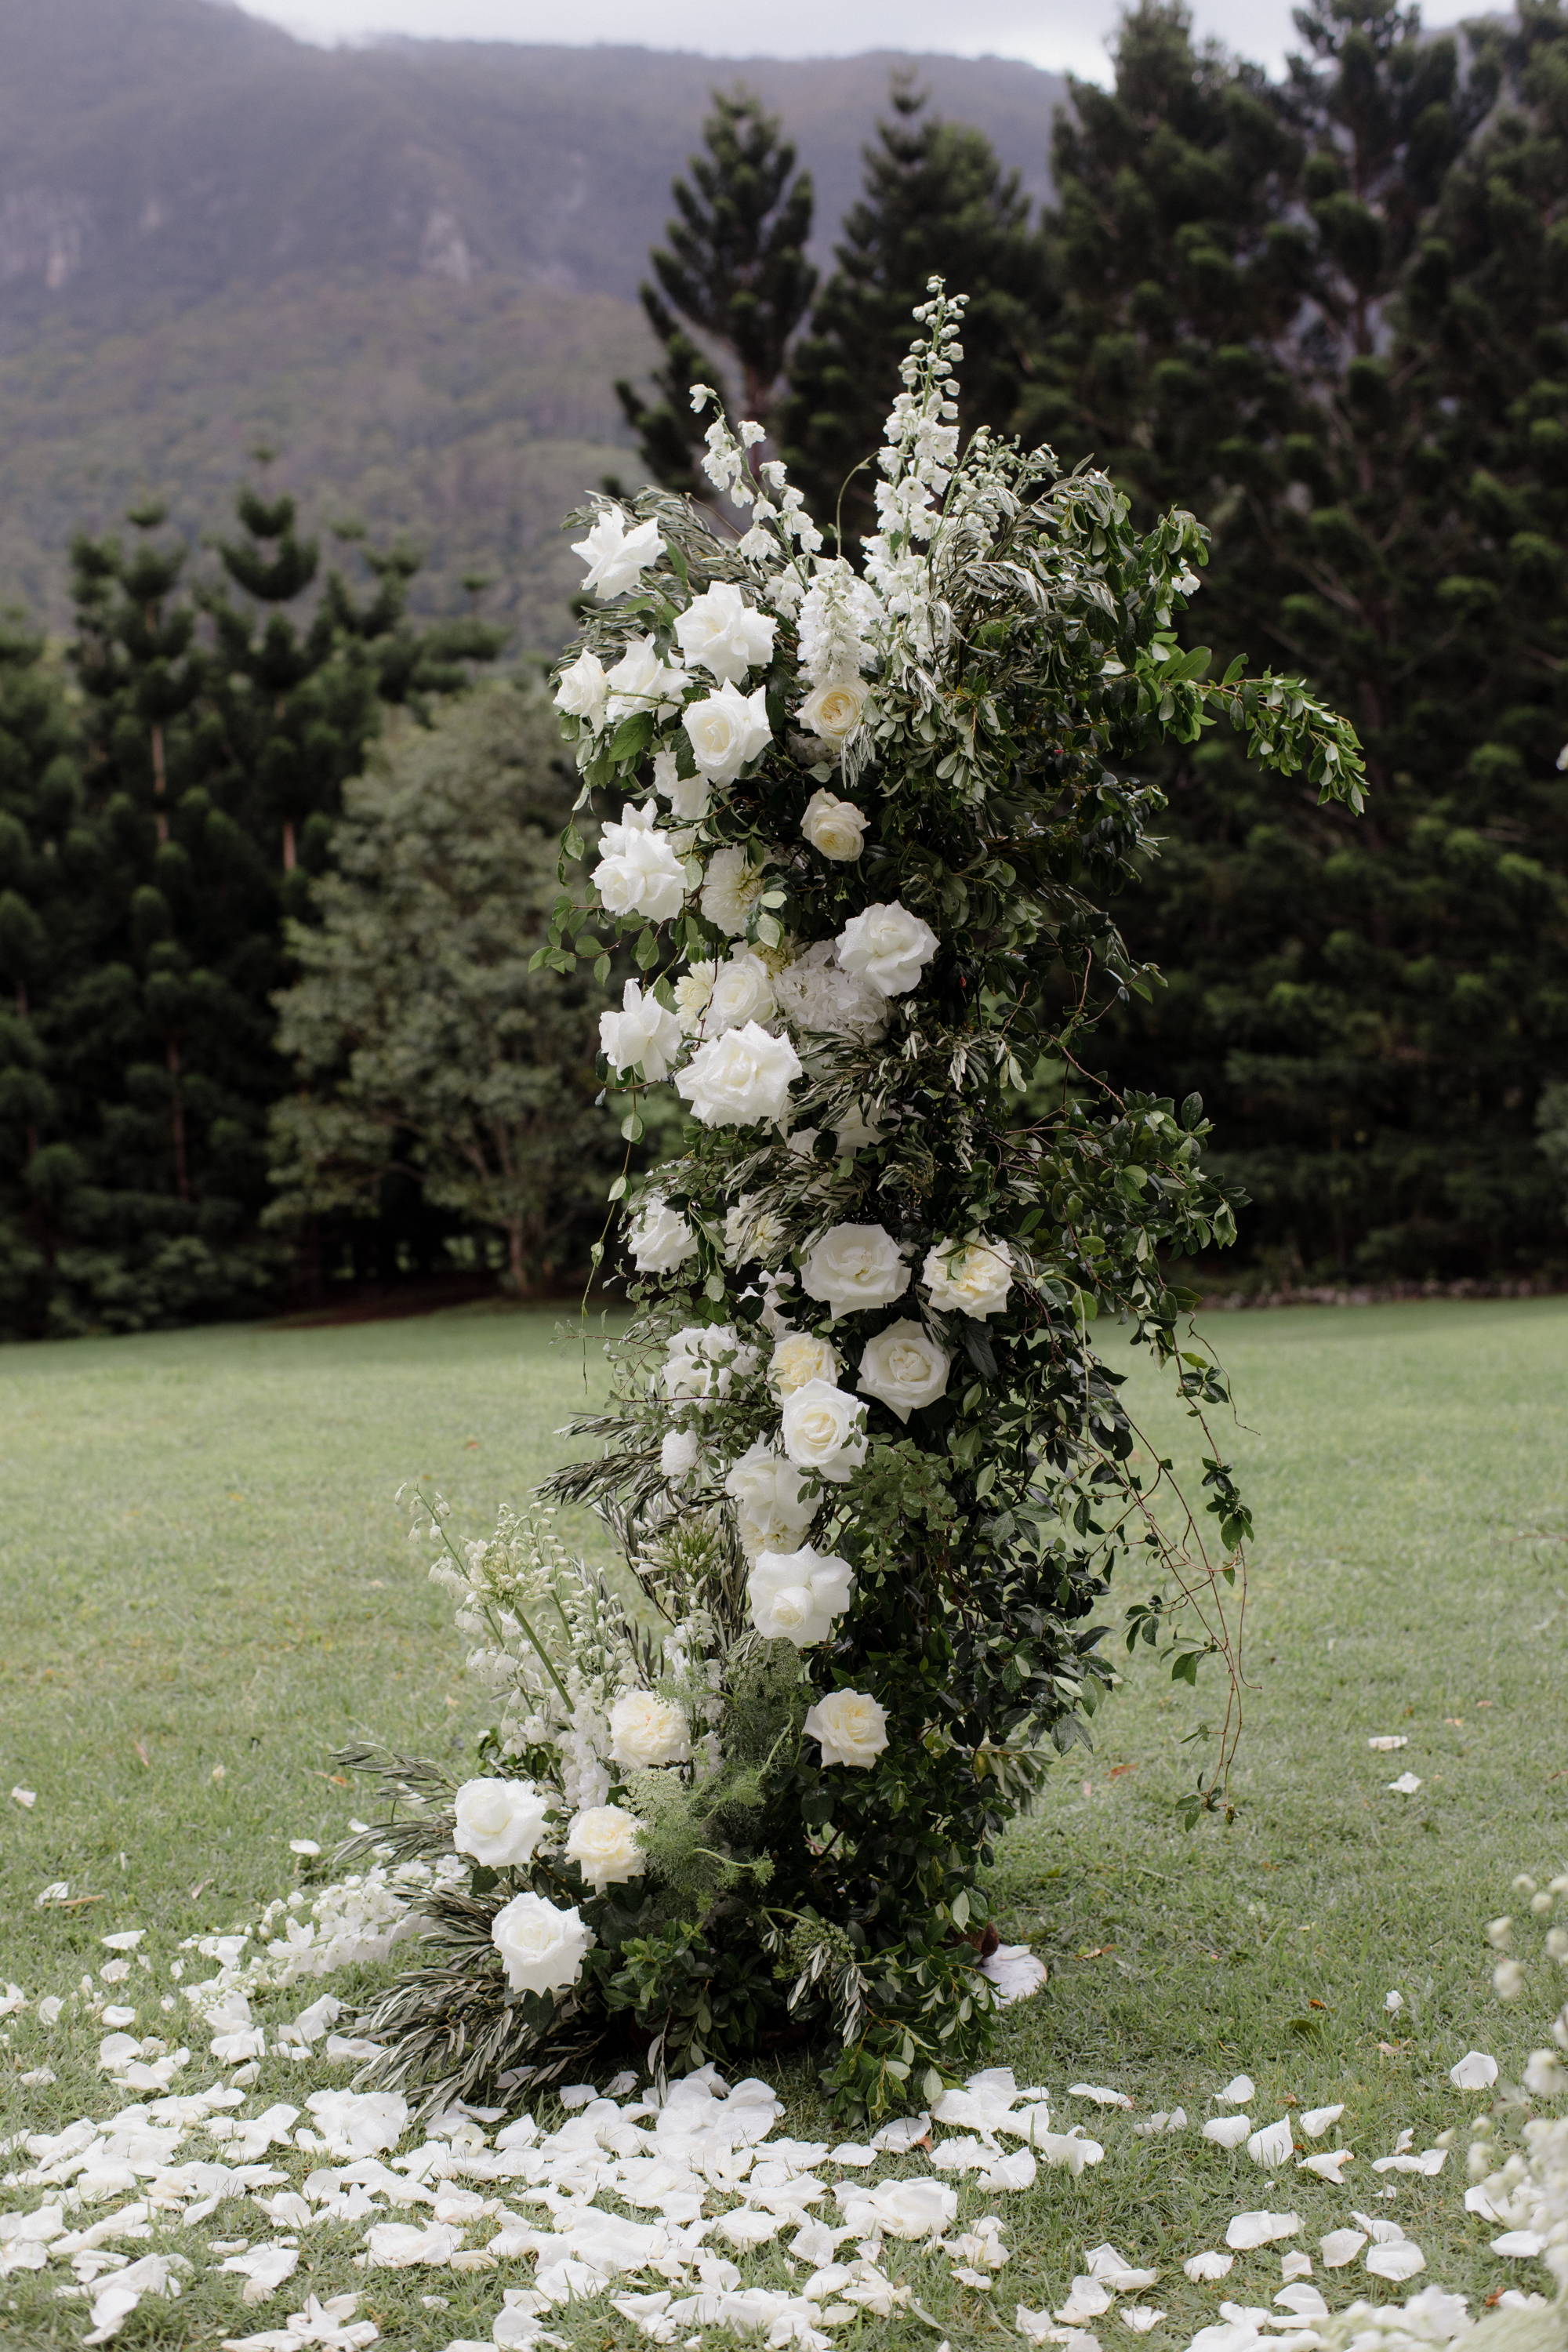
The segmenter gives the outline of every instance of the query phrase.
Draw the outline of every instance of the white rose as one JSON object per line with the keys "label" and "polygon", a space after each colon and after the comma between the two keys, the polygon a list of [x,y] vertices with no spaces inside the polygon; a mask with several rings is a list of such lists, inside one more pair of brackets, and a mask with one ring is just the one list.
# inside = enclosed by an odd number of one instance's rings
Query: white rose
{"label": "white rose", "polygon": [[980,1239],[959,1244],[941,1240],[927,1253],[921,1276],[932,1304],[940,1309],[962,1312],[981,1320],[1003,1309],[1011,1287],[1013,1263],[1008,1244]]}
{"label": "white rose", "polygon": [[789,1460],[803,1471],[814,1471],[835,1484],[843,1483],[864,1460],[868,1444],[864,1430],[864,1405],[826,1380],[809,1381],[783,1400],[781,1439]]}
{"label": "white rose", "polygon": [[886,998],[876,989],[837,967],[834,942],[821,941],[808,949],[773,977],[776,1006],[795,1028],[872,1039],[885,1029],[889,1016]]}
{"label": "white rose", "polygon": [[805,1718],[804,1731],[820,1743],[822,1762],[867,1769],[888,1745],[886,1711],[873,1696],[846,1689],[834,1692],[817,1701]]}
{"label": "white rose", "polygon": [[946,1391],[951,1359],[913,1320],[902,1319],[886,1328],[868,1343],[859,1363],[858,1389],[887,1404],[905,1423],[911,1411],[929,1405]]}
{"label": "white rose", "polygon": [[689,1103],[694,1118],[708,1127],[737,1127],[782,1120],[788,1111],[790,1085],[802,1074],[802,1066],[788,1038],[774,1037],[758,1024],[750,1022],[702,1045],[676,1079],[677,1091]]}
{"label": "white rose", "polygon": [[667,1433],[660,1445],[660,1472],[668,1481],[676,1482],[689,1475],[697,1467],[700,1451],[695,1433],[676,1430]]}
{"label": "white rose", "polygon": [[925,2176],[886,2181],[871,2187],[847,2182],[840,2184],[837,2193],[847,2221],[853,2232],[867,2236],[876,2231],[906,2240],[942,2237],[957,2219],[958,2199],[953,2188]]}
{"label": "white rose", "polygon": [[764,666],[772,657],[777,622],[748,605],[739,585],[719,583],[693,601],[676,621],[675,635],[687,661],[706,670],[721,683],[739,684],[750,667]]}
{"label": "white rose", "polygon": [[765,1552],[792,1550],[807,1534],[817,1515],[818,1504],[805,1496],[802,1478],[793,1465],[759,1441],[731,1465],[725,1480],[725,1491],[736,1506],[737,1533],[745,1557],[753,1560]]}
{"label": "white rose", "polygon": [[709,862],[700,900],[702,917],[732,938],[743,935],[767,883],[764,869],[750,861],[742,849],[732,845],[719,849]]}
{"label": "white rose", "polygon": [[729,1396],[734,1378],[745,1378],[757,1368],[758,1355],[754,1349],[742,1344],[736,1330],[727,1324],[683,1328],[670,1338],[660,1379],[665,1396],[671,1403],[693,1405],[703,1412],[714,1402]]}
{"label": "white rose", "polygon": [[588,567],[584,585],[605,603],[634,585],[643,571],[664,551],[664,542],[654,521],[628,527],[628,519],[622,509],[610,505],[601,508],[584,541],[573,543],[572,551],[581,557]]}
{"label": "white rose", "polygon": [[553,698],[555,707],[566,715],[586,719],[596,732],[604,722],[608,689],[607,677],[597,656],[586,649],[558,677]]}
{"label": "white rose", "polygon": [[853,1576],[848,1563],[837,1556],[821,1554],[809,1545],[794,1553],[763,1552],[747,1581],[747,1592],[753,1627],[766,1639],[785,1639],[799,1649],[830,1639],[837,1619],[849,1604]]}
{"label": "white rose", "polygon": [[638,1272],[658,1275],[673,1272],[697,1254],[697,1237],[687,1219],[662,1199],[652,1199],[642,1204],[628,1228],[628,1245]]}
{"label": "white rose", "polygon": [[756,1209],[748,1194],[727,1212],[724,1227],[724,1254],[730,1265],[739,1266],[753,1259],[767,1259],[777,1254],[785,1236],[782,1219],[773,1212]]}
{"label": "white rose", "polygon": [[605,823],[600,835],[601,859],[590,877],[605,909],[615,915],[639,914],[653,921],[668,921],[679,913],[686,893],[685,871],[667,835],[656,830],[657,805],[651,799],[639,810],[630,803],[624,805],[620,823]]}
{"label": "white rose", "polygon": [[479,1777],[463,1783],[454,1801],[455,1824],[453,1842],[455,1849],[490,1867],[518,1867],[530,1862],[544,1832],[550,1801],[530,1780]]}
{"label": "white rose", "polygon": [[716,969],[700,1026],[705,1035],[711,1037],[751,1022],[765,1024],[775,1016],[776,1007],[769,969],[758,956],[747,951],[735,951]]}
{"label": "white rose", "polygon": [[623,1883],[644,1874],[647,1863],[638,1837],[643,1825],[637,1815],[618,1805],[607,1804],[580,1810],[570,1824],[564,1846],[565,1858],[576,1864],[584,1878],[595,1893],[602,1893],[606,1885]]}
{"label": "white rose", "polygon": [[606,719],[612,723],[640,709],[647,709],[662,716],[672,714],[689,681],[683,669],[662,663],[651,633],[628,643],[620,660],[605,675],[607,691]]}
{"label": "white rose", "polygon": [[802,815],[801,829],[805,839],[828,859],[844,862],[861,856],[868,817],[855,803],[837,798],[822,788],[814,793]]}
{"label": "white rose", "polygon": [[556,1993],[570,1988],[581,1975],[584,1959],[595,1939],[575,1907],[560,1908],[531,1892],[519,1895],[493,1917],[490,1937],[501,1958],[508,1982],[513,1992]]}
{"label": "white rose", "polygon": [[828,1341],[812,1333],[792,1331],[777,1342],[769,1361],[767,1379],[775,1394],[784,1398],[814,1379],[835,1383],[840,1369],[838,1355]]}
{"label": "white rose", "polygon": [[877,989],[886,999],[906,993],[917,986],[924,968],[938,950],[938,938],[924,921],[895,902],[873,905],[849,920],[837,940],[837,958],[841,968]]}
{"label": "white rose", "polygon": [[842,746],[860,724],[870,689],[861,677],[846,677],[818,685],[801,706],[797,715],[801,728],[837,748]]}
{"label": "white rose", "polygon": [[653,1768],[690,1759],[689,1723],[683,1708],[645,1690],[621,1692],[612,1706],[609,1720],[611,1758],[633,1768]]}
{"label": "white rose", "polygon": [[678,1016],[660,1003],[651,991],[645,993],[637,981],[628,980],[624,986],[622,1011],[607,1011],[599,1017],[600,1046],[612,1068],[619,1072],[639,1067],[647,1080],[657,1081],[668,1077],[674,1055],[679,1051],[682,1032]]}
{"label": "white rose", "polygon": [[655,752],[653,766],[653,782],[655,791],[669,803],[673,814],[686,822],[698,823],[707,815],[711,803],[711,789],[708,779],[700,774],[687,778],[679,776],[676,751],[667,748]]}
{"label": "white rose", "polygon": [[807,1295],[829,1306],[834,1317],[892,1303],[906,1292],[911,1276],[897,1244],[881,1225],[847,1223],[833,1227],[811,1248],[801,1272],[802,1287]]}
{"label": "white rose", "polygon": [[727,685],[685,708],[681,723],[690,742],[697,768],[713,783],[725,786],[772,741],[772,730],[766,714],[764,688],[759,688],[748,698],[735,685]]}

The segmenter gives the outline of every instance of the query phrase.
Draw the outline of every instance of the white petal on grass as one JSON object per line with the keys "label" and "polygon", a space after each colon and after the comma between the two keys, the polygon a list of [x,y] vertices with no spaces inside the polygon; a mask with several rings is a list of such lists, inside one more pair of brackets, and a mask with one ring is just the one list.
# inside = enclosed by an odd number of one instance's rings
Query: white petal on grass
{"label": "white petal on grass", "polygon": [[1286,2285],[1311,2276],[1313,2268],[1311,2257],[1303,2251],[1288,2251],[1281,2258],[1281,2270],[1282,2281]]}
{"label": "white petal on grass", "polygon": [[143,1941],[146,1930],[132,1929],[104,1936],[99,1939],[102,1947],[111,1951],[121,1953],[133,1951]]}
{"label": "white petal on grass", "polygon": [[1250,2251],[1275,2241],[1299,2235],[1302,2227],[1300,2217],[1296,2212],[1274,2213],[1264,2210],[1237,2214],[1229,2223],[1226,2234],[1226,2244],[1236,2251]]}
{"label": "white petal on grass", "polygon": [[1408,1745],[1408,1735],[1384,1735],[1369,1737],[1367,1743],[1370,1749],[1380,1752],[1393,1752],[1403,1748]]}
{"label": "white petal on grass", "polygon": [[1471,2050],[1449,2070],[1449,2079],[1457,2088],[1467,2091],[1489,2089],[1498,2080],[1499,2065],[1495,2058],[1487,2053]]}
{"label": "white petal on grass", "polygon": [[1506,2257],[1516,2259],[1534,2259],[1543,2252],[1547,2241],[1541,2232],[1526,2229],[1508,2232],[1491,2242],[1490,2252]]}
{"label": "white petal on grass", "polygon": [[1330,2309],[1321,2292],[1314,2286],[1302,2281],[1287,2284],[1274,2295],[1273,2300],[1278,2306],[1297,2317],[1309,2322],[1327,2318]]}
{"label": "white petal on grass", "polygon": [[1386,1785],[1391,1792],[1411,1795],[1419,1790],[1423,1784],[1419,1777],[1411,1772],[1406,1771]]}
{"label": "white petal on grass", "polygon": [[1038,1992],[1047,1980],[1048,1969],[1026,1946],[1000,1946],[980,1963],[980,1972],[995,1988],[995,2004],[1003,2007]]}
{"label": "white petal on grass", "polygon": [[11,1789],[9,1793],[12,1801],[24,1810],[31,1810],[36,1806],[37,1800],[37,1791],[21,1786],[16,1786]]}
{"label": "white petal on grass", "polygon": [[268,2299],[292,2275],[300,2259],[297,2248],[274,2242],[232,2255],[218,2266],[224,2271],[236,2273],[247,2280],[242,2291],[242,2302],[250,2306]]}
{"label": "white petal on grass", "polygon": [[309,1839],[295,1839],[289,1842],[289,1851],[297,1855],[307,1858],[318,1857],[322,1851],[319,1842]]}
{"label": "white petal on grass", "polygon": [[1166,2315],[1163,2311],[1149,2305],[1133,2305],[1119,2310],[1118,2316],[1122,2325],[1136,2334],[1146,2334],[1161,2324]]}
{"label": "white petal on grass", "polygon": [[1227,2275],[1234,2266],[1235,2253],[1206,2250],[1186,2259],[1182,2265],[1188,2279],[1200,2284],[1215,2282]]}
{"label": "white petal on grass", "polygon": [[1352,2151],[1347,2148],[1306,2157],[1299,2161],[1296,2168],[1309,2173],[1336,2187],[1343,2186],[1343,2168],[1355,2160]]}
{"label": "white petal on grass", "polygon": [[1359,2229],[1342,2228],[1327,2233],[1320,2241],[1320,2248],[1325,2266],[1330,2269],[1343,2268],[1352,2262],[1368,2242],[1368,2233]]}
{"label": "white petal on grass", "polygon": [[1134,2103],[1130,2096],[1113,2089],[1084,2083],[1068,2085],[1068,2095],[1089,2100],[1102,2106],[1131,2109]]}
{"label": "white petal on grass", "polygon": [[1426,2256],[1418,2245],[1407,2239],[1402,2239],[1398,2243],[1372,2245],[1364,2258],[1364,2266],[1369,2273],[1392,2283],[1401,2283],[1417,2274],[1426,2268]]}
{"label": "white petal on grass", "polygon": [[1253,2127],[1250,2116],[1242,2114],[1209,2119],[1202,2126],[1203,2137],[1227,2149],[1235,2149],[1251,2135]]}
{"label": "white petal on grass", "polygon": [[1252,2161],[1262,2168],[1274,2170],[1289,2162],[1294,2152],[1293,2134],[1289,2120],[1285,2118],[1252,2133],[1247,2143],[1247,2153]]}
{"label": "white petal on grass", "polygon": [[1306,2137],[1315,2139],[1321,2137],[1338,2122],[1344,2113],[1343,2102],[1305,2111],[1296,2119]]}
{"label": "white petal on grass", "polygon": [[1243,2106],[1255,2095],[1256,2085],[1250,2077],[1243,2074],[1236,2076],[1222,2089],[1214,2094],[1215,2103],[1233,2106]]}

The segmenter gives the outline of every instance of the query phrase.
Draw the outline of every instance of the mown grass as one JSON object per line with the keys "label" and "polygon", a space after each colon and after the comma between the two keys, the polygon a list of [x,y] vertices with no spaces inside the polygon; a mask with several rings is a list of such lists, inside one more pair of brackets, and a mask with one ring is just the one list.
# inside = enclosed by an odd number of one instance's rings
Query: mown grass
{"label": "mown grass", "polygon": [[[1105,2126],[1106,2163],[1002,2202],[1016,2257],[987,2301],[929,2271],[920,2292],[958,2347],[1005,2337],[1014,2302],[1058,2302],[1085,2246],[1105,2237],[1163,2267],[1164,2343],[1214,2313],[1215,2291],[1189,2288],[1173,2264],[1222,2234],[1239,2206],[1295,2207],[1313,2237],[1377,2198],[1426,2248],[1432,2278],[1482,2295],[1502,2284],[1485,2226],[1462,2213],[1460,2158],[1435,2180],[1369,2173],[1407,2123],[1421,2147],[1479,2105],[1454,2093],[1446,2070],[1472,2043],[1511,2063],[1541,2038],[1548,1986],[1509,2012],[1491,1996],[1479,1933],[1518,1868],[1551,1871],[1567,1861],[1568,1301],[1279,1312],[1216,1321],[1246,1416],[1229,1437],[1258,1517],[1247,1617],[1247,1732],[1234,1778],[1237,1821],[1183,1832],[1173,1808],[1197,1759],[1186,1737],[1219,1706],[1213,1677],[1193,1696],[1141,1664],[1009,1845],[998,1875],[1007,1929],[1050,1959],[1050,1989],[1005,2021],[1000,2058],[1056,2093],[1084,2077],[1192,2114],[1238,2067],[1257,2079],[1256,2120],[1342,2098],[1342,2135],[1363,2159],[1339,2192],[1292,2171],[1275,2179],[1194,2138],[1139,2139],[1121,2118]],[[146,1926],[150,1949],[244,1916],[289,1882],[291,1836],[332,1840],[364,1797],[331,1779],[331,1749],[358,1728],[433,1753],[458,1753],[479,1719],[440,1595],[424,1580],[391,1493],[401,1477],[429,1472],[473,1528],[563,1453],[556,1432],[598,1365],[548,1314],[467,1313],[350,1329],[242,1329],[0,1351],[0,1410],[7,1462],[0,1558],[6,1633],[0,1669],[0,1780],[37,1790],[34,1811],[4,1805],[0,1967],[35,1995],[73,1982],[111,1927]],[[316,2292],[359,2286],[395,2352],[435,2352],[453,2336],[486,2336],[502,2280],[353,2272],[353,2231],[312,2231],[308,2263]],[[97,2035],[13,2022],[12,2068],[49,2063],[58,2083],[6,2095],[0,2128],[47,2127],[115,2104],[91,2072]],[[261,2324],[297,2297],[241,2317],[234,2279],[141,2306],[119,2341],[205,2344]],[[0,2292],[0,2342],[43,2346],[79,2339],[84,2305],[52,2303],[47,2276]],[[1262,2302],[1279,2283],[1278,2252],[1244,2257],[1223,2292]],[[1132,1391],[1153,1444],[1177,1443],[1179,1421],[1141,1371]],[[602,2309],[562,2324],[584,2348],[642,2340]],[[930,2337],[906,2315],[839,2337],[889,2351]],[[38,1911],[37,1890],[58,1877],[97,1903]],[[318,2077],[301,2066],[268,2094],[298,2100]],[[207,2225],[255,2237],[258,2218],[239,2210]],[[1397,1731],[1410,1746],[1390,1757],[1365,1743]],[[1386,1788],[1406,1768],[1424,1783],[1413,1798]]]}

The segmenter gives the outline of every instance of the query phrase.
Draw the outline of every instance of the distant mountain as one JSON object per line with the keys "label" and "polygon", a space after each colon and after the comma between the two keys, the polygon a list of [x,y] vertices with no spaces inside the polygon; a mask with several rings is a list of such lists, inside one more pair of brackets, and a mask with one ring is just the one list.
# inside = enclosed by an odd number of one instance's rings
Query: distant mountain
{"label": "distant mountain", "polygon": [[[536,518],[509,536],[498,518],[590,486],[624,444],[607,380],[647,354],[631,301],[668,210],[668,183],[696,144],[711,89],[743,79],[783,115],[816,181],[823,248],[859,182],[859,159],[897,68],[911,69],[942,113],[977,124],[1039,197],[1060,79],[1016,63],[939,58],[727,62],[645,49],[413,41],[321,51],[216,0],[0,0],[0,583],[39,596],[74,521],[106,520],[146,486],[164,488],[191,522],[237,474],[258,431],[285,445],[284,471],[309,477],[376,528],[401,522],[466,569],[470,561],[505,568],[520,629],[548,640],[560,617],[531,546]],[[446,598],[456,576],[440,555],[426,593]],[[497,483],[502,447],[521,472]]]}

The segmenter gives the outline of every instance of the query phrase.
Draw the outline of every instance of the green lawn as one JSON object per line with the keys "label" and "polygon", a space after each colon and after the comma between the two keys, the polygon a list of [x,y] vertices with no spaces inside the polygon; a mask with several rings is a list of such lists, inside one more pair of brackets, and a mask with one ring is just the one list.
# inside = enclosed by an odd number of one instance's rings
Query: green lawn
{"label": "green lawn", "polygon": [[[1218,1702],[1217,1684],[1179,1693],[1141,1667],[1011,1844],[1000,1874],[1010,1930],[1050,1958],[1052,1985],[1009,2023],[1001,2057],[1057,2092],[1083,2076],[1193,2112],[1238,2066],[1256,2076],[1259,2123],[1286,2098],[1347,2102],[1342,2134],[1363,2158],[1353,2195],[1290,2173],[1269,2189],[1252,2166],[1192,2138],[1147,2140],[1110,2125],[1107,2162],[1075,2184],[1058,2172],[1002,2207],[1017,2255],[987,2305],[939,2273],[921,2292],[958,2347],[999,2339],[1016,2302],[1059,2301],[1084,2245],[1109,2236],[1131,2257],[1170,2262],[1215,2240],[1238,2205],[1295,2205],[1314,2236],[1378,2193],[1365,2163],[1412,2124],[1418,2146],[1471,2111],[1445,2072],[1472,2042],[1510,2063],[1541,2039],[1546,1987],[1509,2012],[1490,1994],[1479,1932],[1520,1867],[1547,1874],[1568,1863],[1568,1300],[1296,1311],[1215,1318],[1245,1412],[1233,1442],[1258,1519],[1247,1623],[1247,1724],[1235,1778],[1237,1823],[1181,1832],[1172,1809],[1195,1753],[1181,1741]],[[481,1715],[462,1684],[459,1642],[404,1538],[397,1482],[427,1472],[474,1530],[562,1454],[556,1430],[597,1376],[596,1341],[554,1343],[555,1314],[472,1311],[345,1329],[247,1328],[0,1350],[4,1452],[0,1779],[39,1792],[31,1813],[0,1800],[1,1970],[35,1995],[72,1983],[111,1927],[147,1927],[150,1950],[245,1916],[289,1882],[291,1836],[332,1840],[364,1797],[331,1780],[331,1749],[359,1728],[437,1754],[455,1752]],[[1435,2280],[1483,2294],[1500,2283],[1485,2227],[1462,2214],[1460,2158],[1438,2179],[1402,2179],[1384,2206],[1426,2246]],[[366,2296],[396,2352],[431,2352],[457,2334],[488,2335],[496,2282],[442,2275],[449,2310],[424,2311],[419,2273],[395,2274]],[[14,2020],[13,2067],[50,2061],[59,2082],[7,2097],[0,2131],[110,2111],[90,2067],[96,2037],[43,2036]],[[145,2302],[117,2341],[205,2343],[241,2327],[232,2280],[171,2305]],[[85,2306],[50,2303],[48,2281],[21,2280],[3,2343],[79,2341]],[[346,2264],[353,2231],[311,2234],[318,2292],[365,2284]],[[1158,2288],[1175,2340],[1216,2306],[1177,2273]],[[1266,2301],[1279,2264],[1251,2255],[1222,2292]],[[928,2340],[907,2317],[840,2335],[858,2348]],[[615,2315],[566,2325],[584,2347],[640,2342]],[[36,1907],[37,1890],[56,1878],[103,1900],[70,1912]],[[1138,1405],[1161,1444],[1178,1426],[1140,1372]],[[1368,1749],[1368,1736],[1402,1731],[1410,1744],[1394,1757]],[[1412,1798],[1386,1787],[1405,1768],[1424,1782]],[[288,2296],[243,2325],[277,2325]]]}

